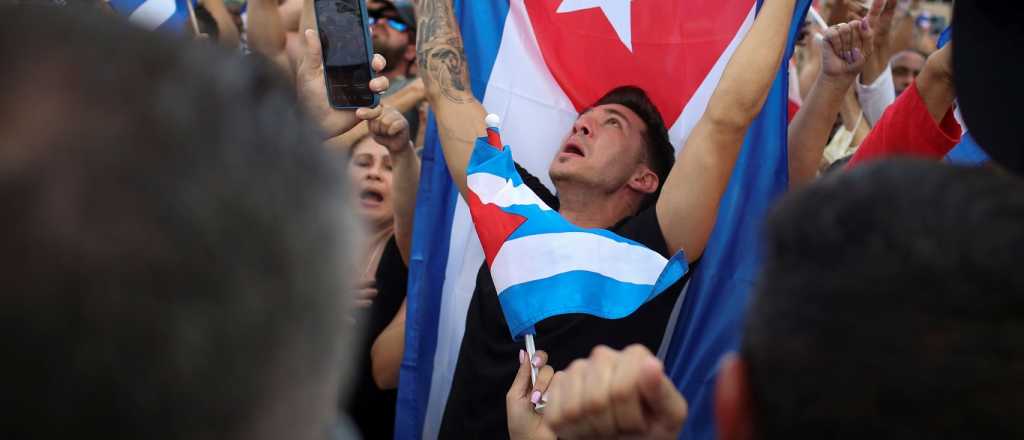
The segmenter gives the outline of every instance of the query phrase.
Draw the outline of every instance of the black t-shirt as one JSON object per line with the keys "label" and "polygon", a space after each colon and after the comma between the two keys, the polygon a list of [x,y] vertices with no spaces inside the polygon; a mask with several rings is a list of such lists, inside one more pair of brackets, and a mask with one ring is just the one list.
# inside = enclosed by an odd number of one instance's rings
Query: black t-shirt
{"label": "black t-shirt", "polygon": [[[511,338],[489,270],[485,263],[480,269],[466,319],[466,326],[452,385],[442,421],[439,439],[492,439],[509,438],[505,407],[505,396],[516,374],[519,350],[524,348],[522,341],[516,342]],[[618,349],[637,343],[645,345],[654,353],[658,350],[673,308],[685,279],[641,307],[636,312],[622,319],[610,320],[583,314],[560,315],[545,319],[536,325],[535,345],[549,354],[549,363],[556,371],[565,369],[572,360],[588,357],[593,347],[602,344]],[[665,256],[670,256],[653,207],[618,222],[610,231],[640,243]],[[536,178],[517,166],[524,181],[542,200],[554,209],[558,206],[557,199]]]}
{"label": "black t-shirt", "polygon": [[375,283],[378,293],[371,307],[359,318],[364,321],[363,325],[364,335],[360,344],[358,373],[355,391],[346,404],[346,410],[365,439],[392,439],[393,435],[397,390],[380,390],[373,379],[370,352],[374,341],[394,318],[406,296],[408,272],[393,235],[386,244],[381,256],[375,276]]}

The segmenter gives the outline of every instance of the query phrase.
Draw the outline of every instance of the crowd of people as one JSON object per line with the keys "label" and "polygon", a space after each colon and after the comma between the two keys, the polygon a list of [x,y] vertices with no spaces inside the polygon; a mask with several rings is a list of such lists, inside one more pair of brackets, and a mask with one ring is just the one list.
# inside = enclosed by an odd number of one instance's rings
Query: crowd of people
{"label": "crowd of people", "polygon": [[[486,136],[485,109],[469,89],[469,66],[451,0],[367,0],[374,53],[369,89],[382,95],[381,105],[353,111],[329,105],[313,0],[200,0],[195,13],[200,34],[189,40],[134,29],[99,1],[56,7],[45,1],[0,1],[0,82],[0,203],[4,208],[4,349],[10,406],[4,438],[48,438],[97,435],[112,438],[392,438],[405,335],[407,282],[427,115],[432,112],[448,171],[462,196],[468,197],[466,172],[475,139]],[[919,0],[834,0],[801,24],[792,76],[799,106],[788,122],[789,192],[777,202],[763,228],[764,263],[743,325],[741,350],[721,360],[714,400],[717,436],[727,439],[794,437],[1014,437],[1024,434],[1024,343],[1024,277],[1013,268],[1024,258],[1024,153],[1003,104],[1020,98],[1020,63],[999,62],[1000,48],[1020,42],[1022,8],[962,1],[953,7],[955,35],[943,40],[919,19]],[[621,84],[587,107],[568,128],[547,172],[555,192],[520,166],[521,179],[542,200],[575,226],[611,230],[667,257],[682,251],[690,264],[699,264],[748,129],[765,104],[787,47],[795,0],[767,0],[724,70],[704,112],[677,155],[665,120],[641,84]],[[624,319],[611,320],[580,314],[551,317],[537,324],[538,353],[530,358],[510,336],[487,264],[477,276],[439,433],[440,438],[678,438],[687,418],[687,403],[655,354],[686,278]],[[970,137],[990,159],[968,166],[943,160]]]}

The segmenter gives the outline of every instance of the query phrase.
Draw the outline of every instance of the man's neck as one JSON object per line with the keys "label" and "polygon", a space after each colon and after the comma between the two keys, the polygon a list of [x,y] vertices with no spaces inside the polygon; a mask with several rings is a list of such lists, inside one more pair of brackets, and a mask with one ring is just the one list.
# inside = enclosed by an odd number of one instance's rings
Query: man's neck
{"label": "man's neck", "polygon": [[608,195],[591,191],[573,189],[559,192],[559,213],[569,222],[579,227],[586,228],[598,228],[605,229],[610,228],[625,218],[635,214],[636,207],[622,190]]}

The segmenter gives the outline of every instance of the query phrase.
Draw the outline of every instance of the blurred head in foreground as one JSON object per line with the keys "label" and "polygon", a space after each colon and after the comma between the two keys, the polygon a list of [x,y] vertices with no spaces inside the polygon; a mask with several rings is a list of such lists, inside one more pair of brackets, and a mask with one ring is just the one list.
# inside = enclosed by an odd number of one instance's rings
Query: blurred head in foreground
{"label": "blurred head in foreground", "polygon": [[346,251],[354,222],[346,213],[344,174],[321,149],[314,127],[300,112],[292,87],[280,80],[271,67],[236,57],[211,45],[194,44],[140,31],[91,11],[2,7],[0,11],[0,80],[5,90],[0,99],[0,263],[3,382],[7,411],[2,438],[45,438],[70,437],[173,439],[196,438],[278,439],[321,439],[335,418],[341,355],[351,338],[341,319],[347,309]]}

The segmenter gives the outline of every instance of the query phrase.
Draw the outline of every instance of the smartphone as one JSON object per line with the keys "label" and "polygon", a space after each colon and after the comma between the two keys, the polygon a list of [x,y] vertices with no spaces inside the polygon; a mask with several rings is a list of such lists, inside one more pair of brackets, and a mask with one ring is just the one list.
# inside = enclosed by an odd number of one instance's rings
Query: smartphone
{"label": "smartphone", "polygon": [[376,106],[379,102],[379,96],[369,89],[369,82],[373,76],[371,65],[372,49],[365,0],[314,0],[315,11],[321,44],[327,92],[330,103],[334,108],[345,109]]}

